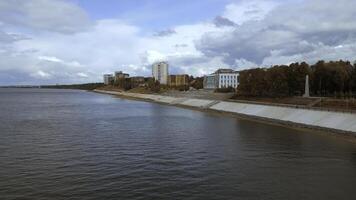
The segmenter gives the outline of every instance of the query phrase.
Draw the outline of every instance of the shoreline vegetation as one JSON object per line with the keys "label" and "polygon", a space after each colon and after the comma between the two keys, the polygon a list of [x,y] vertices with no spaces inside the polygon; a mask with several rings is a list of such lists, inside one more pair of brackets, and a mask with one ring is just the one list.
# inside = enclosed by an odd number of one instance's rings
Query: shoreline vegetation
{"label": "shoreline vegetation", "polygon": [[104,86],[104,84],[102,83],[88,83],[84,84],[77,84],[59,85],[42,85],[41,88],[52,89],[72,89],[87,90],[91,91]]}

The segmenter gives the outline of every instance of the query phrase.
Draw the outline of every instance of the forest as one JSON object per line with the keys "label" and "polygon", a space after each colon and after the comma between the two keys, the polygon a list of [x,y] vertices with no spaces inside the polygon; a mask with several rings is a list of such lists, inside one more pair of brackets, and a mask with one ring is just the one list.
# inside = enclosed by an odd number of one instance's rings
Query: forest
{"label": "forest", "polygon": [[322,60],[313,65],[310,65],[305,62],[299,63],[293,63],[289,65],[278,65],[267,68],[259,68],[244,70],[240,72],[239,82],[240,82],[237,92],[238,96],[269,97],[278,97],[299,96],[304,95],[306,75],[309,75],[310,93],[312,96],[335,97],[356,97],[356,63],[352,64],[348,61],[342,61],[344,60],[326,62]]}

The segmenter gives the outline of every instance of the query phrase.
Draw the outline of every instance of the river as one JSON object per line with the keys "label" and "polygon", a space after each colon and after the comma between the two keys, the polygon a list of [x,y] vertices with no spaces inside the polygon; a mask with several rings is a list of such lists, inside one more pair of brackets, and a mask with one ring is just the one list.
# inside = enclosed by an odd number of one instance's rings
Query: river
{"label": "river", "polygon": [[152,103],[121,99],[113,96],[73,90],[25,89],[0,89],[0,200],[23,199],[37,200],[46,199],[204,199],[356,199],[356,145],[345,140],[308,131],[276,126],[214,114]]}

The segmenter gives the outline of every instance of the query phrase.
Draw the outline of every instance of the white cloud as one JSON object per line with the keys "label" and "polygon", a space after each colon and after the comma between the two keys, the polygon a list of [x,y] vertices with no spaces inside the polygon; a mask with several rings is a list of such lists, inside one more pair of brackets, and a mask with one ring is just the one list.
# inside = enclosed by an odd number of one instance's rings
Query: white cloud
{"label": "white cloud", "polygon": [[262,1],[260,0],[245,0],[235,3],[228,4],[222,16],[231,20],[237,24],[240,25],[246,22],[251,21],[261,20],[264,19],[267,14],[273,9],[280,4],[275,1],[269,0]]}
{"label": "white cloud", "polygon": [[[102,80],[102,74],[122,70],[133,76],[138,75],[151,75],[150,65],[156,61],[165,60],[170,63],[170,72],[175,73],[188,73],[194,75],[208,74],[219,68],[245,69],[259,65],[285,64],[294,61],[308,61],[313,62],[319,59],[345,59],[354,60],[356,53],[356,24],[354,19],[356,2],[349,0],[340,0],[340,4],[318,0],[303,1],[291,4],[281,3],[274,1],[243,1],[227,5],[225,11],[221,14],[217,25],[217,19],[208,21],[169,27],[164,33],[164,37],[156,37],[155,33],[118,19],[108,19],[89,21],[86,13],[78,6],[68,1],[24,0],[16,1],[0,1],[0,73],[7,74],[1,76],[13,81],[33,83],[39,82],[56,83],[96,82]],[[61,12],[47,12],[55,7],[63,10]]]}
{"label": "white cloud", "polygon": [[13,26],[22,26],[31,29],[38,30],[51,31],[63,33],[71,33],[84,30],[90,25],[89,19],[86,13],[80,7],[70,3],[66,1],[58,0],[4,0],[0,2],[0,19],[3,24]]}
{"label": "white cloud", "polygon": [[47,61],[54,62],[62,63],[63,61],[55,57],[47,56],[39,56],[38,59],[41,60]]}
{"label": "white cloud", "polygon": [[31,76],[32,76],[36,78],[43,79],[48,79],[52,77],[52,75],[48,73],[41,70],[40,70],[36,72],[31,74]]}
{"label": "white cloud", "polygon": [[[321,59],[346,59],[354,60],[356,52],[354,48],[342,48],[342,51],[334,47],[353,46],[356,41],[356,23],[354,19],[356,2],[351,0],[341,0],[337,3],[328,1],[314,0],[282,4],[271,9],[267,15],[262,15],[257,20],[243,19],[239,26],[235,30],[221,34],[205,34],[198,44],[198,49],[208,56],[220,56],[224,57],[224,61],[234,66],[235,60],[247,60],[251,65],[255,64],[266,66],[274,64],[285,64],[296,61],[301,61],[314,62]],[[237,14],[241,8],[236,7]],[[231,5],[227,10],[232,9]]]}
{"label": "white cloud", "polygon": [[84,73],[80,72],[76,74],[78,75],[78,76],[82,78],[88,78],[88,75]]}

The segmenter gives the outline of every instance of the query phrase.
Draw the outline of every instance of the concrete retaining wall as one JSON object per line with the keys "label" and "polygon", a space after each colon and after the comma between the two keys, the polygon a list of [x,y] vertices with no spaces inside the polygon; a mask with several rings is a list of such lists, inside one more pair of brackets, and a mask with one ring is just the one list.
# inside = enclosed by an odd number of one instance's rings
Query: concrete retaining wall
{"label": "concrete retaining wall", "polygon": [[202,108],[208,108],[208,105],[214,102],[213,100],[209,100],[197,99],[188,99],[182,102],[178,104],[180,105],[193,107]]}
{"label": "concrete retaining wall", "polygon": [[284,107],[272,106],[249,104],[244,103],[226,102],[221,102],[209,108],[218,111],[222,111],[257,117],[265,118],[274,120],[278,120],[282,122],[300,124],[307,126],[317,127],[321,128],[326,129],[338,130],[344,132],[351,132],[356,133],[356,114],[322,111],[312,110],[292,108]]}
{"label": "concrete retaining wall", "polygon": [[218,101],[210,100],[198,99],[178,98],[160,95],[142,94],[95,90],[97,92],[108,94],[118,95],[154,101],[156,102],[174,105],[179,105],[203,109],[208,109],[223,112],[231,113],[274,121],[282,123],[297,124],[306,127],[310,127],[324,129],[339,132],[344,132],[351,133],[356,135],[356,114],[335,112],[312,110],[295,108],[274,106],[243,103]]}

